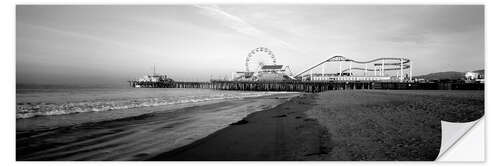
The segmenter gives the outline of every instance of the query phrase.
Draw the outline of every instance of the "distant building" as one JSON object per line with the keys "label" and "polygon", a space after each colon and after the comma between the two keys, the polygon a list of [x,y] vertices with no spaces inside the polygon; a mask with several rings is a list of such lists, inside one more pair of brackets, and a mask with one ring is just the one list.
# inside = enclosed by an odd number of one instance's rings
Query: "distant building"
{"label": "distant building", "polygon": [[337,75],[327,74],[324,75],[320,74],[313,74],[311,75],[306,75],[303,79],[303,80],[316,81],[376,81],[389,80],[392,78],[389,76],[359,76],[343,75],[339,76],[337,73]]}
{"label": "distant building", "polygon": [[465,78],[468,80],[474,80],[478,78],[479,74],[474,72],[466,72],[465,74]]}
{"label": "distant building", "polygon": [[285,73],[287,68],[282,65],[262,65],[258,72],[236,72],[232,74],[232,80],[237,81],[279,81],[288,80],[292,79],[290,75]]}
{"label": "distant building", "polygon": [[261,68],[261,72],[277,72],[281,71],[281,70],[283,67],[283,65],[263,65]]}
{"label": "distant building", "polygon": [[468,72],[465,73],[465,77],[466,81],[474,81],[484,83],[484,78],[485,80],[484,74],[484,70],[480,70],[476,71],[472,71]]}
{"label": "distant building", "polygon": [[422,78],[414,78],[414,81],[417,82],[427,82],[427,80]]}
{"label": "distant building", "polygon": [[142,82],[155,82],[168,81],[172,80],[166,75],[162,75],[152,74],[154,75],[149,75],[143,76],[143,77],[138,79],[137,81]]}
{"label": "distant building", "polygon": [[286,74],[284,74],[285,70],[283,69],[283,65],[263,65],[258,73],[256,77],[258,81],[282,81],[286,79]]}

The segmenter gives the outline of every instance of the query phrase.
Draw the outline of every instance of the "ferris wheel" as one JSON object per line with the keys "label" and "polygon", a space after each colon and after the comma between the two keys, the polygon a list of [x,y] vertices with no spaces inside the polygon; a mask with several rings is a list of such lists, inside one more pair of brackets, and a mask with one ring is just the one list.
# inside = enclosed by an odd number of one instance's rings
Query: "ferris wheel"
{"label": "ferris wheel", "polygon": [[246,58],[245,63],[246,72],[256,72],[260,70],[263,65],[276,65],[276,59],[274,53],[269,49],[264,47],[261,47],[254,49],[250,52]]}

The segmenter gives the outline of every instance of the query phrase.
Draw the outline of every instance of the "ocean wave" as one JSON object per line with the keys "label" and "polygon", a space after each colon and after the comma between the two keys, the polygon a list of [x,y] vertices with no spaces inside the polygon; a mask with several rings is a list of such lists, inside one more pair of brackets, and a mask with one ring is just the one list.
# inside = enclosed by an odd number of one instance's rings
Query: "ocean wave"
{"label": "ocean wave", "polygon": [[93,101],[71,102],[59,104],[53,103],[18,103],[16,111],[16,119],[23,119],[41,116],[49,116],[71,114],[89,112],[99,112],[115,110],[139,108],[144,107],[152,107],[169,105],[190,103],[194,103],[217,100],[232,99],[254,97],[264,96],[276,94],[293,93],[291,92],[241,92],[243,93],[234,94],[224,93],[209,95],[198,96],[168,97],[156,97],[136,99],[117,99]]}

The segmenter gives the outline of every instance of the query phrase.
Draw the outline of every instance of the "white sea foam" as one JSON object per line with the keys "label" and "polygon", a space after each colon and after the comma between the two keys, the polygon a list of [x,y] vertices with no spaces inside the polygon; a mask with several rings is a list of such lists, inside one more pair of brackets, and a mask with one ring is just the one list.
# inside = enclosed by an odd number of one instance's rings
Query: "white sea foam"
{"label": "white sea foam", "polygon": [[[93,100],[92,97],[82,98],[84,100],[76,101],[64,101],[57,98],[68,98],[67,94],[62,95],[57,94],[58,97],[49,97],[47,98],[57,99],[55,103],[46,102],[42,99],[33,100],[33,103],[28,100],[24,100],[24,102],[18,102],[16,112],[16,118],[21,119],[29,118],[39,116],[48,116],[89,112],[101,112],[115,110],[128,109],[146,107],[152,107],[170,105],[189,103],[195,103],[215,100],[234,99],[243,98],[264,96],[276,94],[290,93],[292,92],[224,92],[203,91],[189,94],[176,93],[176,95],[168,94],[152,94],[157,97],[149,97],[145,95],[136,95],[140,97],[138,98],[129,94],[111,95],[107,94],[101,98],[97,97]],[[30,96],[45,97],[35,93]],[[78,96],[82,96],[78,93],[74,93],[70,96]]]}

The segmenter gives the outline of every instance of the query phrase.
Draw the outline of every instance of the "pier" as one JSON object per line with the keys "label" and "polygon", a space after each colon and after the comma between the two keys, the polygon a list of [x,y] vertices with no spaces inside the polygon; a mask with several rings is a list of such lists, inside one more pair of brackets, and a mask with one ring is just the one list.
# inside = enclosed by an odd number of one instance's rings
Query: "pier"
{"label": "pier", "polygon": [[206,89],[223,90],[246,91],[278,91],[301,92],[321,92],[331,90],[346,90],[369,89],[403,90],[484,90],[484,84],[480,83],[450,83],[444,82],[422,83],[400,82],[380,82],[356,81],[352,82],[330,81],[237,81],[213,80],[209,82],[139,82],[129,81],[131,87],[137,87],[138,85],[143,88],[197,88]]}
{"label": "pier", "polygon": [[[251,91],[278,91],[301,92],[319,92],[331,90],[381,89],[394,90],[484,90],[484,83],[480,82],[466,82],[463,80],[446,80],[418,81],[413,78],[412,63],[409,58],[397,57],[383,57],[364,61],[360,61],[337,55],[329,58],[317,64],[310,67],[296,75],[293,75],[289,67],[284,65],[277,64],[276,55],[270,49],[263,47],[259,47],[250,51],[245,60],[245,71],[239,71],[232,73],[231,80],[211,80],[208,82],[193,82],[175,81],[165,75],[158,75],[155,70],[152,75],[148,75],[137,80],[129,81],[130,87],[145,88],[196,88],[220,90]],[[338,67],[338,72],[326,71],[327,65]],[[267,58],[268,62],[258,62],[255,57]]]}
{"label": "pier", "polygon": [[218,90],[230,90],[253,91],[281,91],[304,92],[321,92],[331,90],[346,90],[369,89],[377,89],[400,90],[484,90],[484,84],[480,83],[447,83],[443,82],[427,83],[392,82],[365,82],[361,81],[349,82],[317,81],[278,81],[280,82],[264,81],[259,82],[251,81],[244,82],[238,81],[212,81],[210,84],[210,88]]}
{"label": "pier", "polygon": [[259,82],[251,81],[244,82],[238,81],[212,81],[213,89],[220,90],[230,90],[253,91],[280,91],[303,92],[320,92],[328,90],[337,90],[360,89],[373,89],[373,84],[368,82],[343,82],[345,83],[337,82],[327,82],[287,81],[276,82],[270,81],[263,81]]}

